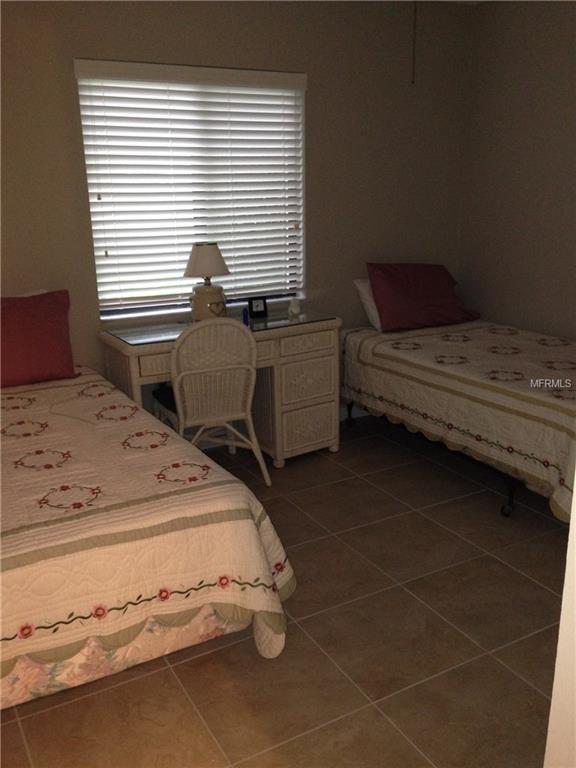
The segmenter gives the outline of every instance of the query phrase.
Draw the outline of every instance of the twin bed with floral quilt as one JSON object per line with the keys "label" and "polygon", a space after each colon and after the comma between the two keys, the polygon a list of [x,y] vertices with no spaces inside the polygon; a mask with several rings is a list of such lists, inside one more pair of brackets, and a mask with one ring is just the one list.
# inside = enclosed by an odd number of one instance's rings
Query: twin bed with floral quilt
{"label": "twin bed with floral quilt", "polygon": [[295,588],[292,568],[264,508],[245,485],[139,407],[99,375],[82,367],[77,378],[3,389],[2,394],[3,495],[2,502],[2,708],[84,683],[170,652],[252,625],[256,646],[262,656],[273,657],[283,651],[285,618],[281,603]]}
{"label": "twin bed with floral quilt", "polygon": [[449,448],[462,451],[521,480],[531,489],[547,497],[556,516],[564,520],[569,520],[576,453],[576,342],[482,321],[474,321],[461,324],[407,331],[382,333],[366,327],[344,332],[344,360],[343,397],[393,421],[404,423],[409,429],[446,444]]}

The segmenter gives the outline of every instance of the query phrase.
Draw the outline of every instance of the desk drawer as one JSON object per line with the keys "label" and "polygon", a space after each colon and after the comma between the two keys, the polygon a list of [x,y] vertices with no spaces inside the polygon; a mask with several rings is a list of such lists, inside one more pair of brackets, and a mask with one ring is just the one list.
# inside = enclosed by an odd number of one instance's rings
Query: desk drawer
{"label": "desk drawer", "polygon": [[169,352],[164,354],[156,354],[141,356],[139,359],[140,374],[142,377],[151,376],[155,376],[166,373],[169,378],[170,373],[171,355]]}
{"label": "desk drawer", "polygon": [[313,352],[332,348],[334,344],[334,331],[321,331],[319,332],[310,333],[287,337],[280,340],[280,350],[281,356],[289,356],[293,355]]}
{"label": "desk drawer", "polygon": [[281,380],[282,404],[289,405],[314,398],[335,396],[337,375],[336,368],[336,360],[334,356],[320,358],[298,361],[282,365]]}
{"label": "desk drawer", "polygon": [[272,360],[274,356],[274,341],[269,340],[257,341],[257,362],[261,363],[265,361]]}
{"label": "desk drawer", "polygon": [[288,453],[305,452],[312,449],[316,446],[328,445],[337,439],[337,410],[334,403],[326,403],[284,413],[282,418],[283,424],[283,434],[282,439],[284,451]]}

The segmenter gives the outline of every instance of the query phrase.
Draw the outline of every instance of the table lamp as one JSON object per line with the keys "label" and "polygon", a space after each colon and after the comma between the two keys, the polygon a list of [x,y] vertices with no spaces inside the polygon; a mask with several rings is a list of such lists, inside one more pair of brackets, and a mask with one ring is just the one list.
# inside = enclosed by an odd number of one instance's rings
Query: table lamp
{"label": "table lamp", "polygon": [[218,285],[212,285],[211,280],[212,276],[231,274],[216,242],[194,243],[183,277],[204,277],[204,283],[196,284],[190,300],[192,307],[192,319],[196,321],[217,317],[226,316],[226,306],[223,288]]}

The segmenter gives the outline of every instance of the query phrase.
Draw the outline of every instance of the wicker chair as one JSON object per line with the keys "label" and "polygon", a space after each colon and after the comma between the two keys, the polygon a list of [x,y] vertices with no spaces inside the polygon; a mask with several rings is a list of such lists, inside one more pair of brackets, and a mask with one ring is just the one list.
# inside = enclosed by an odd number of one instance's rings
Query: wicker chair
{"label": "wicker chair", "polygon": [[[191,439],[192,444],[196,444],[201,436],[212,445],[225,445],[251,449],[258,462],[266,485],[271,487],[271,480],[255,432],[251,412],[256,376],[256,343],[252,334],[242,323],[231,319],[211,319],[196,322],[177,339],[172,353],[171,364],[171,376],[177,415],[175,414],[176,427],[180,435],[190,428],[198,427]],[[227,437],[211,436],[210,430],[226,427]],[[242,434],[231,422],[245,421],[247,435]]]}

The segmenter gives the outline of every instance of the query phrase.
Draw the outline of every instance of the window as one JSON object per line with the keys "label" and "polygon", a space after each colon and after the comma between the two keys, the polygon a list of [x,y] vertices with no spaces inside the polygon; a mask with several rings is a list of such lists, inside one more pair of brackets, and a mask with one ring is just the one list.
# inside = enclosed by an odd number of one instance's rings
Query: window
{"label": "window", "polygon": [[100,308],[103,317],[128,312],[150,313],[186,307],[193,283],[182,276],[193,242],[217,241],[232,274],[218,278],[230,301],[255,295],[288,296],[297,294],[304,286],[303,196],[304,192],[304,106],[305,76],[294,74],[76,60],[76,64]]}

